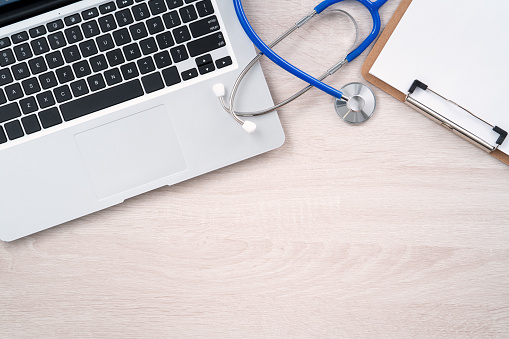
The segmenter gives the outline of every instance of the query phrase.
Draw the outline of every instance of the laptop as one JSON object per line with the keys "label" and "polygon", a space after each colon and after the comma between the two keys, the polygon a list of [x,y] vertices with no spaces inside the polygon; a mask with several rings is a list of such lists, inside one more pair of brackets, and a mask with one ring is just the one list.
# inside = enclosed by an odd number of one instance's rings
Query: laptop
{"label": "laptop", "polygon": [[[258,125],[255,133],[249,134],[222,108],[212,88],[220,82],[230,89],[239,73],[256,53],[237,20],[231,0],[85,0],[0,0],[0,140],[0,240],[11,241],[121,203],[127,199],[166,185],[172,185],[277,148],[284,143],[284,135],[277,113],[249,119]],[[262,70],[258,65],[249,75],[239,94],[237,110],[261,109],[273,104]]]}

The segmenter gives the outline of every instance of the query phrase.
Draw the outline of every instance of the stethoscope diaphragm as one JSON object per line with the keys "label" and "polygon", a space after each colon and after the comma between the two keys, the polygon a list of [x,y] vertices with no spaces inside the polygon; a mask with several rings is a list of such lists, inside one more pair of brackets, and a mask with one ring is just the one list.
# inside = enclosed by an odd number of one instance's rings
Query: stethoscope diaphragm
{"label": "stethoscope diaphragm", "polygon": [[369,120],[375,111],[376,103],[375,95],[369,87],[361,83],[354,82],[346,85],[341,88],[344,96],[348,98],[348,101],[336,98],[334,104],[337,114],[346,122],[352,124],[361,124]]}

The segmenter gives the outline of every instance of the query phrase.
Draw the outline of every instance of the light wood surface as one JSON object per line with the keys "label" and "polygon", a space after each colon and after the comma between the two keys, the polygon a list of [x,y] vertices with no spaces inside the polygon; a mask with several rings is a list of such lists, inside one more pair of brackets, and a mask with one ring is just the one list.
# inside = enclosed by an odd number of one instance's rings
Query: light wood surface
{"label": "light wood surface", "polygon": [[[509,326],[509,168],[374,87],[379,106],[373,119],[358,128],[343,124],[334,111],[331,98],[315,90],[279,113],[288,139],[280,149],[193,180],[136,197],[123,204],[15,242],[0,244],[0,338],[85,338],[176,337],[239,338],[251,337],[390,338],[508,338]],[[277,49],[280,53],[313,74],[319,74],[341,56],[352,32],[347,23],[334,17],[305,28]],[[268,41],[311,10],[316,0],[243,1],[259,34]],[[303,85],[267,62],[262,63],[276,102]],[[359,73],[366,54],[339,72],[329,83],[338,87],[353,81],[363,81]],[[363,37],[371,28],[369,14],[354,2],[344,4],[359,21]],[[388,22],[400,1],[390,0],[381,10],[384,25]]]}

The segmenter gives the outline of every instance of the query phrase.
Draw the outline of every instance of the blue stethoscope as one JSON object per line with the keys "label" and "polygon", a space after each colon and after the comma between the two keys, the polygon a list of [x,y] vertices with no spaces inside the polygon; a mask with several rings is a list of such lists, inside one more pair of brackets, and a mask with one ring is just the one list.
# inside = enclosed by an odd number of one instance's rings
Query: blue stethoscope
{"label": "blue stethoscope", "polygon": [[[231,92],[228,107],[224,101],[225,91],[224,85],[218,83],[214,88],[214,92],[219,99],[223,107],[247,132],[251,133],[255,131],[256,125],[250,121],[241,119],[238,117],[253,117],[271,112],[289,103],[302,95],[315,86],[319,89],[335,98],[335,105],[337,113],[348,123],[357,124],[366,121],[373,114],[376,104],[373,92],[366,86],[360,83],[354,83],[344,86],[341,91],[334,88],[324,83],[324,79],[338,71],[342,66],[356,59],[377,37],[381,28],[381,22],[379,10],[388,0],[379,0],[375,1],[365,0],[357,0],[369,10],[373,20],[373,27],[371,33],[359,46],[355,47],[339,62],[318,78],[313,77],[291,64],[274,52],[272,48],[317,15],[330,11],[340,12],[348,17],[353,22],[358,36],[358,25],[351,15],[342,10],[332,10],[328,7],[346,0],[325,0],[315,7],[311,13],[300,20],[292,27],[269,45],[265,44],[255,32],[249,22],[244,11],[241,0],[233,0],[235,10],[241,25],[248,36],[260,52],[246,67],[239,76]],[[238,112],[233,109],[235,97],[239,86],[242,80],[248,72],[258,61],[263,55],[285,70],[309,84],[309,85],[291,97],[272,107],[255,112]]]}

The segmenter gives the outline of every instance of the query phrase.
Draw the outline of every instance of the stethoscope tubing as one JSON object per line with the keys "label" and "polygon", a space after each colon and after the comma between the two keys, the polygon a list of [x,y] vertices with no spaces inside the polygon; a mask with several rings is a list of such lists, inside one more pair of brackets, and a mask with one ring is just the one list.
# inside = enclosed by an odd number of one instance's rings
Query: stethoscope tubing
{"label": "stethoscope tubing", "polygon": [[[292,102],[313,88],[312,84],[307,86],[281,102],[269,108],[252,112],[243,112],[235,111],[233,115],[239,123],[235,115],[241,117],[251,117],[263,115],[274,111]],[[230,108],[234,107],[235,98],[240,84],[246,75],[264,54],[259,52],[244,69],[238,77],[232,89],[229,100],[229,107],[225,104],[224,97],[220,97],[220,103],[226,111],[232,113]],[[355,29],[355,38],[350,49],[348,51],[347,55],[355,48],[359,34],[359,29],[356,21],[347,11],[336,9],[334,9],[329,11],[341,13],[350,19]],[[346,56],[340,62],[332,67],[319,77],[316,79],[322,81],[339,70],[346,62]],[[274,47],[292,32],[296,29],[293,27],[269,44],[270,49]]]}
{"label": "stethoscope tubing", "polygon": [[[280,67],[297,77],[315,87],[336,98],[340,99],[344,96],[342,92],[326,84],[294,66],[281,57],[265,44],[253,29],[248,20],[244,11],[241,0],[233,0],[235,10],[241,25],[248,36],[259,50],[272,61]],[[347,61],[350,62],[360,55],[374,40],[377,36],[380,30],[381,22],[378,10],[387,0],[379,0],[373,3],[368,0],[356,0],[363,4],[369,10],[373,20],[373,30],[366,40],[347,56]],[[304,24],[317,14],[322,13],[325,9],[334,4],[344,1],[345,0],[326,0],[316,6],[312,13],[296,24],[294,30]]]}

